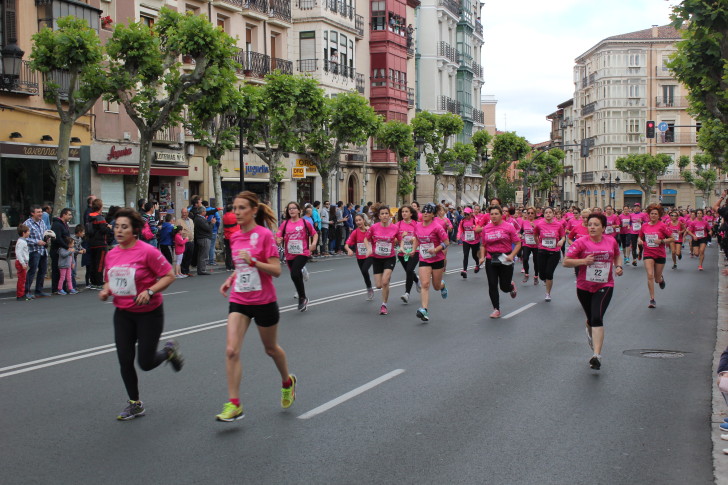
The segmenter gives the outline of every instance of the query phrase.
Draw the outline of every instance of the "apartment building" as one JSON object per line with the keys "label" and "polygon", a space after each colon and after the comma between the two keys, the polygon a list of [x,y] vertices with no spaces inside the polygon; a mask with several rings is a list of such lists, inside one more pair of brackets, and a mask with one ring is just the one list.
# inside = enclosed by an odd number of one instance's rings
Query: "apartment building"
{"label": "apartment building", "polygon": [[[573,199],[585,206],[610,204],[619,206],[659,199],[664,206],[702,206],[704,201],[696,194],[691,185],[684,182],[677,168],[677,159],[683,155],[692,156],[698,152],[697,137],[699,126],[687,111],[687,89],[674,78],[666,65],[680,38],[679,32],[670,26],[653,26],[648,29],[610,37],[601,41],[575,59],[574,74],[573,120],[576,140],[581,144],[579,157],[572,156],[574,179],[566,184]],[[616,170],[615,159],[632,153],[669,154],[675,162],[659,180],[652,194],[644,194],[631,176]],[[665,131],[659,131],[654,139],[646,138],[645,122],[653,119],[658,125],[664,122]],[[619,185],[614,184],[619,176]]]}

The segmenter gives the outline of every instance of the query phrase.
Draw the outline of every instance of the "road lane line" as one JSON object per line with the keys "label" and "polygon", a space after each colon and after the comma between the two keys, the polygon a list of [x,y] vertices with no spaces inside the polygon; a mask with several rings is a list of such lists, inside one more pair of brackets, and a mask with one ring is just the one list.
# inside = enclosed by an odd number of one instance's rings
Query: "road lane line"
{"label": "road lane line", "polygon": [[405,369],[397,369],[365,384],[334,399],[299,416],[298,419],[308,419],[327,411],[334,407],[359,395],[395,377],[405,372]]}
{"label": "road lane line", "polygon": [[507,319],[520,313],[528,309],[537,304],[536,302],[532,302],[502,317],[502,319]]}
{"label": "road lane line", "polygon": [[308,273],[311,274],[315,274],[319,273],[328,272],[334,271],[334,269],[327,269],[329,270],[312,271]]}

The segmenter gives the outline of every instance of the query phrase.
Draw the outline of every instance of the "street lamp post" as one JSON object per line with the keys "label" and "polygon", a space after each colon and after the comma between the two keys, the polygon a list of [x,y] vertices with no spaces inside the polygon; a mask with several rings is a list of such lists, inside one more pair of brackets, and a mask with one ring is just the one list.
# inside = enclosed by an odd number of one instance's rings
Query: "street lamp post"
{"label": "street lamp post", "polygon": [[614,184],[612,181],[612,175],[611,171],[605,170],[602,175],[600,179],[603,188],[605,188],[609,191],[609,195],[607,196],[607,200],[611,200],[610,205],[614,208],[615,194],[616,190],[619,186],[621,180],[618,175],[614,180]]}
{"label": "street lamp post", "polygon": [[239,167],[240,189],[241,192],[245,191],[245,176],[244,155],[248,153],[248,151],[244,144],[245,132],[252,124],[256,119],[255,114],[251,114],[245,118],[241,117],[239,119]]}
{"label": "street lamp post", "polygon": [[419,167],[419,163],[424,149],[425,141],[422,136],[416,136],[413,134],[415,148],[416,150],[416,156],[417,164],[415,168],[413,180],[414,182],[413,196],[413,200],[417,201],[417,174]]}
{"label": "street lamp post", "polygon": [[[486,147],[481,155],[481,168],[485,166],[489,160],[490,158],[489,156],[487,147]],[[485,201],[480,200],[481,206],[483,203],[487,204],[489,203],[488,194],[488,188],[489,180],[487,179],[486,178],[484,190]]]}
{"label": "street lamp post", "polygon": [[22,58],[25,52],[19,48],[15,39],[10,39],[8,44],[0,51],[2,56],[2,73],[1,84],[12,89],[17,85],[20,76],[20,72],[22,64]]}

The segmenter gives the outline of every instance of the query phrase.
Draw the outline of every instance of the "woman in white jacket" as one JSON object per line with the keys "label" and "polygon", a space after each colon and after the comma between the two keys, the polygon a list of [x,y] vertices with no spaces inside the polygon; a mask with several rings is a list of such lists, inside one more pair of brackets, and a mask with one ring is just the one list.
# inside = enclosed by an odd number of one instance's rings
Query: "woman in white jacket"
{"label": "woman in white jacket", "polygon": [[31,300],[30,296],[25,294],[25,286],[29,260],[29,251],[26,239],[29,235],[30,231],[29,227],[24,224],[19,224],[17,230],[19,237],[16,243],[15,250],[16,258],[15,265],[17,273],[17,278],[16,297],[17,301]]}

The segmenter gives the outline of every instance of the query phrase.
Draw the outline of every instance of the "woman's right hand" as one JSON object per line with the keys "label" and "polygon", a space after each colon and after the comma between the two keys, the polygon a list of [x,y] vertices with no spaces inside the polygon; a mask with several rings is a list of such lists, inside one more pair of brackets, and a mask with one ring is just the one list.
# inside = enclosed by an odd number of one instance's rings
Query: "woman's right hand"
{"label": "woman's right hand", "polygon": [[592,254],[588,255],[584,258],[584,260],[586,265],[588,266],[593,264],[595,260],[594,255]]}
{"label": "woman's right hand", "polygon": [[230,288],[232,285],[232,281],[235,276],[235,273],[232,274],[234,275],[224,281],[220,288],[220,293],[221,293],[223,297],[227,298],[227,292]]}
{"label": "woman's right hand", "polygon": [[107,301],[108,297],[110,296],[110,292],[109,289],[105,288],[99,293],[99,299],[102,301]]}
{"label": "woman's right hand", "polygon": [[352,250],[351,249],[347,249],[347,255],[351,257],[352,256],[354,256],[354,254]]}

